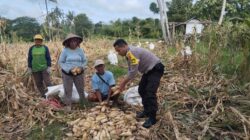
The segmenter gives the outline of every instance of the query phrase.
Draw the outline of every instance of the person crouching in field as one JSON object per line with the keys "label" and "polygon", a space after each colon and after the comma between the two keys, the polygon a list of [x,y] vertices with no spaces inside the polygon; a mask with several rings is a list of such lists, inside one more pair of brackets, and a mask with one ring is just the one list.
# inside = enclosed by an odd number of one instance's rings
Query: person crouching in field
{"label": "person crouching in field", "polygon": [[94,93],[90,93],[88,97],[89,102],[90,101],[97,102],[99,101],[100,103],[103,101],[107,101],[108,104],[111,98],[112,101],[113,99],[116,104],[119,96],[118,94],[112,97],[111,97],[114,92],[112,91],[112,87],[116,86],[115,85],[115,80],[112,72],[105,70],[105,64],[103,60],[101,59],[97,59],[95,62],[94,66],[96,70],[96,72],[92,77],[92,88],[94,91]]}
{"label": "person crouching in field", "polygon": [[[41,95],[41,96],[45,98],[45,94],[47,91],[47,87],[52,85],[50,80],[51,64],[51,59],[48,47],[43,44],[43,39],[42,35],[38,34],[37,33],[34,37],[34,41],[35,43],[34,45],[30,47],[28,54],[28,73],[32,73],[33,76],[37,87]],[[46,88],[45,86],[46,84]]]}
{"label": "person crouching in field", "polygon": [[138,91],[142,99],[142,102],[144,109],[142,112],[137,113],[136,117],[141,118],[148,117],[148,119],[144,122],[143,127],[148,128],[155,124],[156,122],[156,113],[158,109],[156,92],[160,84],[160,80],[163,75],[164,71],[164,66],[156,55],[149,51],[143,48],[134,47],[132,46],[128,46],[127,42],[125,40],[121,39],[117,39],[114,43],[113,45],[116,51],[120,55],[126,58],[126,59],[128,63],[128,73],[127,77],[123,80],[119,86],[119,88],[122,92],[124,90],[126,85],[128,82],[133,80],[138,72],[142,73],[143,74],[140,81]]}
{"label": "person crouching in field", "polygon": [[80,104],[82,105],[86,105],[87,103],[87,99],[85,99],[84,92],[84,67],[85,69],[87,63],[87,59],[84,53],[82,48],[80,48],[80,43],[84,40],[80,36],[73,34],[69,34],[63,42],[62,44],[65,46],[62,51],[59,58],[59,62],[58,62],[61,68],[62,74],[63,84],[64,88],[65,96],[64,102],[66,105],[65,109],[68,111],[71,111],[71,107],[72,103],[71,98],[72,98],[72,94],[73,82],[75,85],[80,98]]}

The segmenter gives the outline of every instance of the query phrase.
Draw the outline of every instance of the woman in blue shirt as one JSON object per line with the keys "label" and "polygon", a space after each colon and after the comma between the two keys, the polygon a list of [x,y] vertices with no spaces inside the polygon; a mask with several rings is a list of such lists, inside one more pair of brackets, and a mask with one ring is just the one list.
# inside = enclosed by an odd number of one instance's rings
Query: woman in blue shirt
{"label": "woman in blue shirt", "polygon": [[84,76],[83,78],[84,68],[85,68],[87,63],[87,59],[84,53],[82,48],[80,48],[80,44],[83,40],[82,37],[73,34],[69,34],[63,42],[64,47],[60,56],[59,60],[59,64],[61,68],[62,72],[63,86],[64,86],[65,96],[64,102],[66,105],[66,109],[67,111],[71,111],[71,107],[72,101],[71,102],[73,83],[75,84],[75,85],[80,98],[80,102],[87,103],[87,101],[84,96]]}

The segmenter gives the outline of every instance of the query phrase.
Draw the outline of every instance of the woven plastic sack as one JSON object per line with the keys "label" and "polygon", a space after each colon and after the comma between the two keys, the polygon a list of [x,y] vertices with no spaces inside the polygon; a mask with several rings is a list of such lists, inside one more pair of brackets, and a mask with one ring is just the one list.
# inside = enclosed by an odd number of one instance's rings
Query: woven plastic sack
{"label": "woven plastic sack", "polygon": [[[59,84],[61,85],[57,85],[48,87],[48,92],[45,93],[46,98],[48,98],[48,96],[57,96],[55,95],[59,96],[62,101],[64,100],[64,96],[65,96],[63,84]],[[72,94],[72,98],[71,99],[73,103],[78,103],[80,98],[76,89],[75,85],[73,84]],[[85,98],[87,98],[88,94],[87,92],[83,93],[85,94]]]}
{"label": "woven plastic sack", "polygon": [[134,105],[138,105],[142,106],[142,100],[138,92],[138,86],[134,86],[136,87],[132,87],[127,90],[124,95],[124,100],[127,104]]}

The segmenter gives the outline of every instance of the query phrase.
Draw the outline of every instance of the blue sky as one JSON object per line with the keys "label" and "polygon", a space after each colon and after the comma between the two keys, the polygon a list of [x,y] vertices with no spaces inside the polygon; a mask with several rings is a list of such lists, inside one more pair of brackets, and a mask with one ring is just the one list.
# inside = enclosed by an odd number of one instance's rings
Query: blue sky
{"label": "blue sky", "polygon": [[[61,9],[66,13],[69,11],[73,11],[75,15],[81,13],[85,13],[89,17],[92,22],[97,23],[98,21],[102,21],[107,23],[112,20],[115,20],[119,18],[123,20],[125,19],[129,19],[135,16],[142,19],[149,17],[155,18],[159,18],[159,15],[155,15],[149,10],[149,6],[151,2],[156,2],[156,0],[56,0],[59,2],[56,4],[49,2],[49,10],[51,10],[57,6]],[[12,19],[23,16],[27,16],[36,18],[40,22],[42,22],[46,13],[44,0],[1,0],[0,5],[0,16],[5,18]]]}

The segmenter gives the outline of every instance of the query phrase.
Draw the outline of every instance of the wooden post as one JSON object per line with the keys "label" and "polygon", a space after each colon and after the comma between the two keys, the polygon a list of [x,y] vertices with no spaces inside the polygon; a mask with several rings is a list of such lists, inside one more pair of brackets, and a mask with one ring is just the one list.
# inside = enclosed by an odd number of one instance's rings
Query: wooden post
{"label": "wooden post", "polygon": [[175,40],[175,23],[173,21],[173,28],[172,26],[173,30],[172,33],[172,38],[174,42]]}

